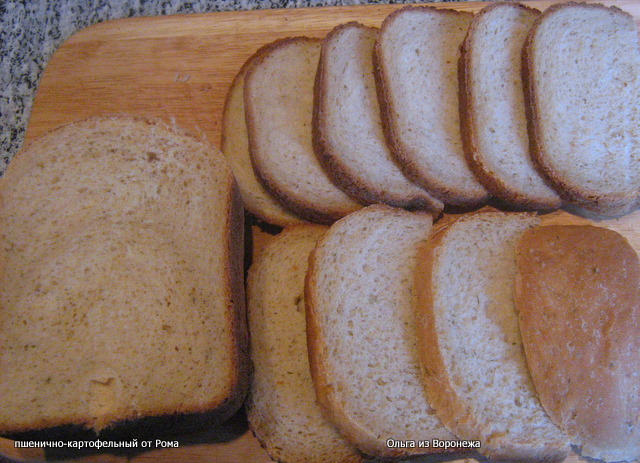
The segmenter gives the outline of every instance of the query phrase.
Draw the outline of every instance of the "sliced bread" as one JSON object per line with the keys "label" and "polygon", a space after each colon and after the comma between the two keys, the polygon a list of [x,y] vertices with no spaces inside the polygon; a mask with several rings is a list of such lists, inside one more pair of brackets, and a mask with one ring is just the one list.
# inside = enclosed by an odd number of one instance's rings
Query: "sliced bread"
{"label": "sliced bread", "polygon": [[447,427],[461,438],[481,441],[480,452],[491,459],[535,462],[560,460],[568,455],[570,449],[568,439],[552,422],[540,404],[526,363],[514,300],[515,246],[522,233],[538,223],[539,218],[523,213],[482,212],[467,215],[438,230],[420,251],[416,278],[419,345],[423,363],[426,389],[434,407]]}
{"label": "sliced bread", "polygon": [[389,144],[406,174],[413,180],[446,204],[457,206],[474,206],[484,202],[489,194],[475,177],[466,162],[461,139],[458,90],[458,63],[460,55],[460,47],[473,17],[472,13],[429,7],[405,7],[389,15],[383,23],[375,47],[376,68],[381,112]]}
{"label": "sliced bread", "polygon": [[245,114],[244,99],[244,83],[247,68],[251,63],[265,48],[261,48],[245,62],[233,81],[226,97],[222,120],[222,128],[221,149],[232,169],[240,191],[245,209],[259,219],[267,223],[279,226],[302,222],[303,220],[288,210],[269,193],[256,178],[251,161]]}
{"label": "sliced bread", "polygon": [[247,411],[250,427],[273,459],[283,462],[325,463],[360,462],[362,458],[357,451],[342,438],[335,427],[324,417],[316,400],[310,372],[306,338],[304,283],[308,258],[317,241],[326,231],[326,227],[318,225],[298,225],[286,229],[271,240],[258,256],[250,268],[247,285],[249,330],[251,338],[251,357],[254,369],[251,387],[247,402]]}
{"label": "sliced bread", "polygon": [[535,22],[523,49],[525,87],[528,104],[533,158],[542,173],[566,201],[582,208],[604,215],[622,215],[637,207],[640,194],[640,44],[637,28],[632,16],[615,7],[572,2],[551,6]]}
{"label": "sliced bread", "polygon": [[86,119],[58,128],[31,143],[14,157],[0,183],[0,308],[0,434],[67,425],[81,426],[99,431],[120,422],[147,417],[212,411],[220,422],[240,408],[248,385],[248,364],[242,274],[243,211],[233,176],[221,153],[214,147],[165,124],[124,117]]}
{"label": "sliced bread", "polygon": [[248,68],[245,78],[244,96],[251,157],[254,170],[264,187],[289,209],[308,220],[325,223],[330,223],[362,207],[331,181],[315,155],[312,144],[313,90],[322,41],[318,39],[296,37],[276,41],[255,59]]}
{"label": "sliced bread", "polygon": [[316,79],[313,129],[313,140],[316,153],[327,171],[338,184],[353,197],[366,204],[383,203],[395,206],[432,211],[438,213],[443,209],[443,203],[406,178],[397,165],[386,143],[382,127],[373,70],[373,50],[378,29],[351,22],[335,27],[324,40]]}
{"label": "sliced bread", "polygon": [[535,169],[530,156],[521,72],[522,68],[522,47],[530,27],[541,12],[518,3],[501,2],[485,7],[474,17],[462,47],[460,88],[462,137],[467,161],[481,183],[494,196],[517,208],[533,210],[552,210],[561,207],[561,199]]}
{"label": "sliced bread", "polygon": [[[435,415],[421,382],[413,310],[412,274],[418,244],[428,238],[433,218],[426,213],[413,213],[380,205],[370,206],[335,223],[319,242],[311,256],[305,291],[307,310],[307,331],[310,362],[318,399],[345,437],[367,454],[378,457],[400,457],[443,450],[435,448],[419,448],[419,442],[435,439],[450,440],[454,438]],[[413,442],[414,446],[396,446],[394,442],[406,443]]]}
{"label": "sliced bread", "polygon": [[640,262],[634,250],[622,236],[610,230],[591,226],[546,226],[525,231],[517,246],[517,273],[515,294],[524,345],[532,376],[542,403],[553,420],[581,447],[583,455],[609,461],[628,461],[640,459],[640,312]]}

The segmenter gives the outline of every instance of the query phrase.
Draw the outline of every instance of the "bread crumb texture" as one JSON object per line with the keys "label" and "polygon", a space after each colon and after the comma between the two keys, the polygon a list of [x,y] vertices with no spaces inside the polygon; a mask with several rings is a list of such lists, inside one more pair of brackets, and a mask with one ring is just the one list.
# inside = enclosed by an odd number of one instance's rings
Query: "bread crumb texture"
{"label": "bread crumb texture", "polygon": [[529,38],[528,57],[532,90],[534,94],[534,116],[537,125],[538,159],[543,169],[565,199],[591,211],[614,215],[627,213],[637,207],[640,190],[640,45],[637,28],[631,16],[617,8],[572,3],[547,10],[540,18]]}
{"label": "bread crumb texture", "polygon": [[316,225],[299,225],[285,229],[264,248],[250,269],[247,286],[248,312],[251,340],[251,358],[255,369],[247,405],[248,419],[252,430],[271,456],[278,461],[287,462],[326,463],[331,462],[342,463],[363,461],[359,452],[344,440],[336,428],[324,415],[317,402],[310,371],[306,337],[306,326],[304,284],[308,258],[317,241],[326,231],[327,227]]}
{"label": "bread crumb texture", "polygon": [[[436,234],[437,241],[433,242],[430,280],[432,299],[429,307],[422,308],[432,313],[429,331],[437,340],[434,356],[422,355],[426,368],[431,374],[426,375],[427,389],[437,400],[435,407],[454,433],[465,439],[478,439],[482,441],[481,453],[495,459],[515,459],[523,461],[549,461],[566,456],[570,450],[566,438],[547,416],[538,399],[525,359],[514,301],[513,280],[515,276],[515,243],[525,230],[536,225],[539,220],[533,215],[486,212],[464,216]],[[425,345],[431,342],[424,336],[421,342]],[[441,384],[449,386],[443,390]]]}
{"label": "bread crumb texture", "polygon": [[368,454],[386,457],[395,457],[435,451],[423,448],[389,448],[386,440],[419,441],[427,439],[454,439],[453,435],[446,430],[431,407],[421,380],[413,307],[413,274],[417,245],[428,238],[433,218],[427,214],[412,213],[384,206],[377,205],[368,207],[337,222],[319,243],[315,251],[308,280],[307,295],[315,330],[309,340],[315,345],[313,364],[319,393],[324,393],[327,407],[343,433]]}
{"label": "bread crumb texture", "polygon": [[73,423],[100,430],[117,421],[155,415],[212,410],[236,398],[239,369],[236,311],[243,307],[242,294],[232,292],[230,236],[233,182],[230,170],[215,148],[164,124],[123,117],[89,119],[61,127],[33,142],[15,157],[0,183],[0,371],[0,431],[11,432]]}

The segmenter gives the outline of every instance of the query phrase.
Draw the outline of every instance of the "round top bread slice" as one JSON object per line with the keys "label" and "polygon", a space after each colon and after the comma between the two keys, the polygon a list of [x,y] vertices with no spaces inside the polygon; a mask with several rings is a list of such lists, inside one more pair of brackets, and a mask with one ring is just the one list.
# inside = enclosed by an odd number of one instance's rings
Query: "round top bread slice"
{"label": "round top bread slice", "polygon": [[211,411],[222,422],[241,406],[248,384],[248,361],[242,277],[243,210],[231,171],[218,149],[165,124],[126,117],[87,119],[63,126],[35,140],[14,157],[0,183],[0,307],[0,433],[9,433],[65,425],[83,426],[98,431],[120,422],[146,417]]}
{"label": "round top bread slice", "polygon": [[386,143],[382,127],[374,77],[373,52],[377,29],[353,22],[335,27],[324,39],[316,79],[313,130],[313,140],[316,154],[329,174],[342,188],[359,201],[367,204],[384,203],[394,206],[425,210],[439,213],[443,208],[442,202],[434,198],[424,190],[406,178],[396,163]]}
{"label": "round top bread slice", "polygon": [[276,41],[255,59],[248,68],[245,78],[244,97],[251,158],[255,173],[265,188],[289,209],[308,220],[325,223],[330,223],[362,207],[334,184],[323,169],[314,153],[312,142],[313,91],[322,40],[303,37],[296,37]]}
{"label": "round top bread slice", "polygon": [[468,163],[484,187],[496,197],[517,208],[533,210],[552,210],[561,207],[561,199],[535,169],[529,153],[529,143],[521,74],[522,68],[522,47],[530,27],[541,12],[518,3],[501,2],[485,7],[474,17],[462,47],[460,70],[461,123],[463,144]]}
{"label": "round top bread slice", "polygon": [[222,120],[222,128],[221,149],[232,169],[240,191],[245,209],[262,221],[270,224],[282,226],[304,221],[288,210],[269,193],[256,178],[251,161],[245,113],[244,98],[244,83],[247,68],[258,55],[264,51],[264,46],[248,59],[243,65],[234,79],[226,97]]}
{"label": "round top bread slice", "polygon": [[391,148],[405,174],[447,205],[469,207],[478,205],[488,200],[488,193],[475,177],[466,162],[461,139],[458,88],[458,64],[461,46],[473,17],[471,13],[447,9],[408,6],[394,12],[385,19],[377,38],[375,49],[376,69],[381,113],[388,141]]}
{"label": "round top bread slice", "polygon": [[534,23],[523,48],[524,77],[527,102],[530,111],[532,155],[540,171],[566,201],[587,210],[604,215],[622,215],[637,208],[640,192],[640,43],[637,28],[632,16],[615,7],[571,2],[550,7]]}
{"label": "round top bread slice", "polygon": [[583,455],[608,461],[630,461],[640,459],[640,315],[640,262],[634,250],[624,238],[614,231],[592,226],[547,226],[525,231],[517,246],[517,270],[515,299],[519,314],[524,345],[533,380],[543,405],[555,423],[571,437],[574,443],[581,446]]}
{"label": "round top bread slice", "polygon": [[491,459],[534,462],[563,460],[570,451],[568,438],[554,425],[540,404],[528,368],[522,345],[514,299],[515,245],[524,231],[536,225],[540,220],[533,215],[521,213],[481,212],[466,215],[438,230],[420,250],[415,281],[417,294],[417,316],[420,349],[427,392],[436,411],[447,427],[460,438],[481,441],[479,452]]}
{"label": "round top bread slice", "polygon": [[341,437],[337,430],[324,416],[316,400],[310,369],[306,338],[304,283],[309,255],[318,240],[327,230],[325,226],[308,224],[287,228],[271,240],[258,256],[250,269],[247,283],[248,317],[251,340],[251,357],[254,368],[251,387],[247,402],[247,411],[250,427],[273,459],[281,462],[294,463],[359,462],[363,460],[359,453]]}
{"label": "round top bread slice", "polygon": [[[311,369],[318,399],[325,410],[347,439],[367,454],[381,458],[404,457],[423,453],[442,452],[443,448],[421,447],[417,443],[434,439],[451,440],[455,437],[445,428],[433,411],[421,381],[414,320],[412,278],[418,244],[428,238],[433,218],[429,214],[409,212],[381,205],[374,205],[363,209],[335,223],[318,243],[310,258],[305,291],[307,310],[307,332]],[[415,447],[389,445],[388,441],[413,442]]]}

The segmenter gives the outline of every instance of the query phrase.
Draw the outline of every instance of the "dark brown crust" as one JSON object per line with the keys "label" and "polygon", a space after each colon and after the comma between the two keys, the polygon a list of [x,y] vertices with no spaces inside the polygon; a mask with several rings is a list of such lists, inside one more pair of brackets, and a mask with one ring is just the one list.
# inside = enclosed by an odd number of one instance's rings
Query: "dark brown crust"
{"label": "dark brown crust", "polygon": [[535,76],[537,72],[532,55],[534,53],[536,36],[540,26],[547,18],[555,13],[564,9],[577,7],[613,11],[629,16],[629,14],[614,6],[608,7],[601,4],[593,4],[572,2],[555,4],[546,9],[535,21],[525,41],[522,56],[522,76],[525,98],[525,107],[527,116],[530,148],[531,157],[538,171],[558,193],[564,201],[593,212],[607,216],[617,216],[626,214],[640,206],[640,197],[629,198],[622,195],[595,195],[581,190],[556,174],[552,167],[545,160],[550,157],[542,143],[542,131],[541,126],[545,117],[541,114],[535,80]]}
{"label": "dark brown crust", "polygon": [[[256,176],[265,189],[270,193],[282,204],[296,214],[305,219],[322,224],[330,224],[349,213],[353,212],[357,209],[347,206],[341,210],[334,210],[324,209],[302,199],[294,198],[286,191],[280,187],[276,181],[270,177],[268,169],[260,163],[259,159],[252,154],[251,158]],[[250,151],[253,154],[256,150],[256,140],[252,135],[256,130],[256,123],[253,119],[252,114],[253,102],[251,98],[247,98],[248,88],[247,82],[250,81],[255,70],[270,54],[275,49],[297,43],[304,42],[321,43],[322,39],[303,37],[289,37],[274,41],[261,49],[262,53],[252,61],[247,70],[245,78],[245,99],[246,117],[248,130]]]}
{"label": "dark brown crust", "polygon": [[636,335],[640,329],[640,263],[634,250],[622,236],[611,230],[590,226],[546,226],[527,230],[519,241],[516,250],[517,273],[515,283],[515,296],[525,351],[531,370],[531,374],[542,404],[553,421],[578,443],[590,449],[588,456],[614,461],[640,458],[640,392],[632,388],[640,374],[640,338]]}
{"label": "dark brown crust", "polygon": [[470,53],[474,46],[473,39],[480,20],[483,16],[498,8],[506,6],[520,9],[530,12],[540,13],[538,10],[519,3],[503,2],[497,2],[484,8],[477,14],[472,22],[462,46],[459,64],[459,93],[461,132],[464,152],[468,165],[482,185],[493,195],[509,204],[510,206],[525,210],[534,210],[549,211],[557,209],[562,205],[559,197],[556,202],[546,197],[534,197],[530,195],[523,195],[515,191],[498,176],[492,174],[486,165],[483,158],[480,154],[477,141],[479,136],[476,130],[476,122],[478,118],[474,110],[475,106],[471,104],[473,99],[468,70],[471,69]]}
{"label": "dark brown crust", "polygon": [[[220,424],[236,413],[241,406],[248,391],[250,375],[246,327],[243,274],[244,232],[244,215],[242,201],[230,168],[228,166],[228,218],[230,226],[227,231],[225,248],[229,272],[225,284],[225,290],[229,295],[229,310],[235,343],[233,378],[224,398],[217,397],[210,402],[185,406],[178,410],[172,407],[159,407],[154,411],[142,416],[137,411],[133,410],[120,416],[105,429],[105,433],[145,429],[149,423],[156,423],[162,428],[169,424],[194,423]],[[160,126],[177,136],[193,138],[210,147],[210,154],[214,155],[219,150],[201,137],[195,136],[187,131],[161,120],[138,116],[118,115],[92,117],[62,125],[35,139],[21,150],[23,154],[39,143],[40,139],[54,135],[68,127],[83,123],[98,122],[105,120],[118,120],[140,122],[153,126]],[[60,432],[56,428],[63,428],[63,433],[79,433],[94,421],[90,415],[77,414],[73,416],[68,414],[57,419],[48,419],[36,420],[29,425],[0,430],[4,434],[35,431],[40,432]],[[11,175],[8,169],[4,177]]]}
{"label": "dark brown crust", "polygon": [[382,58],[382,44],[380,39],[393,21],[400,15],[408,11],[436,11],[440,14],[470,16],[472,13],[450,9],[440,9],[430,6],[414,6],[410,5],[399,9],[390,14],[383,22],[379,32],[374,51],[374,72],[383,126],[388,145],[399,166],[407,177],[417,184],[421,186],[435,197],[441,200],[447,205],[470,207],[477,207],[483,205],[489,198],[488,192],[481,197],[471,197],[466,193],[462,193],[438,182],[432,182],[425,179],[421,169],[409,153],[405,150],[402,138],[394,124],[394,113],[400,112],[400,108],[396,108],[391,97],[391,92],[387,83],[390,79]]}
{"label": "dark brown crust", "polygon": [[339,35],[344,29],[357,28],[377,34],[378,28],[365,26],[357,22],[353,21],[335,27],[326,37],[323,42],[314,88],[314,105],[312,130],[314,150],[319,161],[332,180],[357,201],[365,205],[376,203],[383,203],[393,206],[416,210],[425,210],[437,213],[442,211],[443,205],[440,201],[432,197],[425,191],[423,195],[400,195],[363,179],[361,173],[356,172],[342,161],[341,154],[331,149],[331,144],[327,138],[323,115],[325,106],[329,104],[327,100],[326,78],[327,60],[327,49],[334,37]]}

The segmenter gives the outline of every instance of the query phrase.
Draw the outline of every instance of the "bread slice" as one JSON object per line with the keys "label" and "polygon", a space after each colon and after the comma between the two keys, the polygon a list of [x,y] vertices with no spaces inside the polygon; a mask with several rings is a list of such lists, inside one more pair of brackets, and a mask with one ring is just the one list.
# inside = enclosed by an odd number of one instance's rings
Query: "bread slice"
{"label": "bread slice", "polygon": [[260,253],[250,269],[247,283],[248,313],[251,341],[251,357],[254,367],[251,389],[247,403],[247,411],[250,427],[273,459],[283,462],[325,463],[360,462],[362,458],[357,451],[342,438],[335,427],[324,417],[316,400],[310,372],[306,338],[304,283],[308,258],[317,241],[326,231],[326,227],[308,224],[287,228],[274,238]]}
{"label": "bread slice", "polygon": [[517,272],[515,297],[525,349],[534,382],[542,403],[552,419],[581,447],[583,455],[609,461],[628,461],[640,459],[640,293],[640,262],[634,250],[622,236],[613,231],[593,226],[546,226],[526,231],[517,244]]}
{"label": "bread slice", "polygon": [[302,37],[278,40],[254,60],[247,70],[244,93],[250,150],[253,166],[257,176],[267,190],[293,212],[308,220],[325,223],[330,223],[362,207],[333,183],[321,166],[313,151],[312,136],[313,90],[322,40]]}
{"label": "bread slice", "polygon": [[559,196],[536,171],[530,156],[521,73],[522,67],[521,50],[530,27],[541,12],[518,3],[502,2],[485,7],[474,17],[462,47],[460,66],[461,73],[460,86],[462,139],[467,161],[481,183],[494,196],[517,208],[533,210],[557,210],[562,204]]}
{"label": "bread slice", "polygon": [[395,206],[432,211],[438,213],[442,211],[443,204],[405,177],[395,162],[385,140],[380,115],[373,70],[373,49],[378,29],[353,22],[335,27],[324,40],[316,79],[313,130],[313,140],[316,153],[329,174],[350,195],[365,204],[384,203]]}
{"label": "bread slice", "polygon": [[244,104],[244,83],[247,68],[251,63],[265,48],[262,48],[249,58],[243,65],[234,79],[226,97],[222,120],[222,128],[221,149],[232,169],[239,187],[245,209],[259,219],[267,223],[279,226],[303,222],[303,220],[288,210],[273,197],[262,185],[256,177],[251,162]]}
{"label": "bread slice", "polygon": [[515,244],[524,231],[536,225],[540,219],[524,213],[482,212],[465,215],[453,223],[438,230],[420,251],[416,278],[419,345],[425,373],[424,378],[427,391],[434,407],[447,427],[462,439],[481,440],[480,452],[491,459],[521,461],[555,461],[565,458],[570,451],[568,439],[550,420],[538,400],[523,351],[513,293],[513,283],[515,275]]}
{"label": "bread slice", "polygon": [[477,180],[466,162],[461,140],[458,93],[458,63],[460,55],[460,47],[473,17],[472,13],[429,7],[409,7],[400,9],[388,16],[383,23],[375,47],[381,112],[390,146],[408,176],[446,204],[458,206],[474,206],[482,203],[488,198],[488,193]]}
{"label": "bread slice", "polygon": [[248,360],[242,277],[243,211],[230,167],[216,148],[163,123],[123,117],[87,119],[63,126],[36,140],[16,155],[0,182],[0,226],[2,230],[0,252],[0,434],[77,424],[98,431],[120,422],[167,415],[210,412],[215,421],[222,421],[239,409],[248,388]]}
{"label": "bread slice", "polygon": [[[419,442],[435,439],[447,440],[455,439],[435,415],[421,382],[413,315],[413,293],[411,284],[417,244],[427,239],[431,229],[432,217],[424,213],[413,213],[380,205],[370,206],[335,223],[319,242],[311,256],[305,291],[307,310],[307,333],[311,367],[318,400],[345,436],[366,454],[383,458],[407,456],[443,450],[436,448],[419,448]],[[414,442],[415,447],[398,448],[387,441]]]}
{"label": "bread slice", "polygon": [[637,208],[640,191],[640,45],[637,28],[632,17],[618,8],[580,3],[557,4],[546,10],[535,23],[527,39],[524,49],[524,73],[531,125],[532,155],[540,170],[565,200],[579,207],[604,215],[621,215]]}

